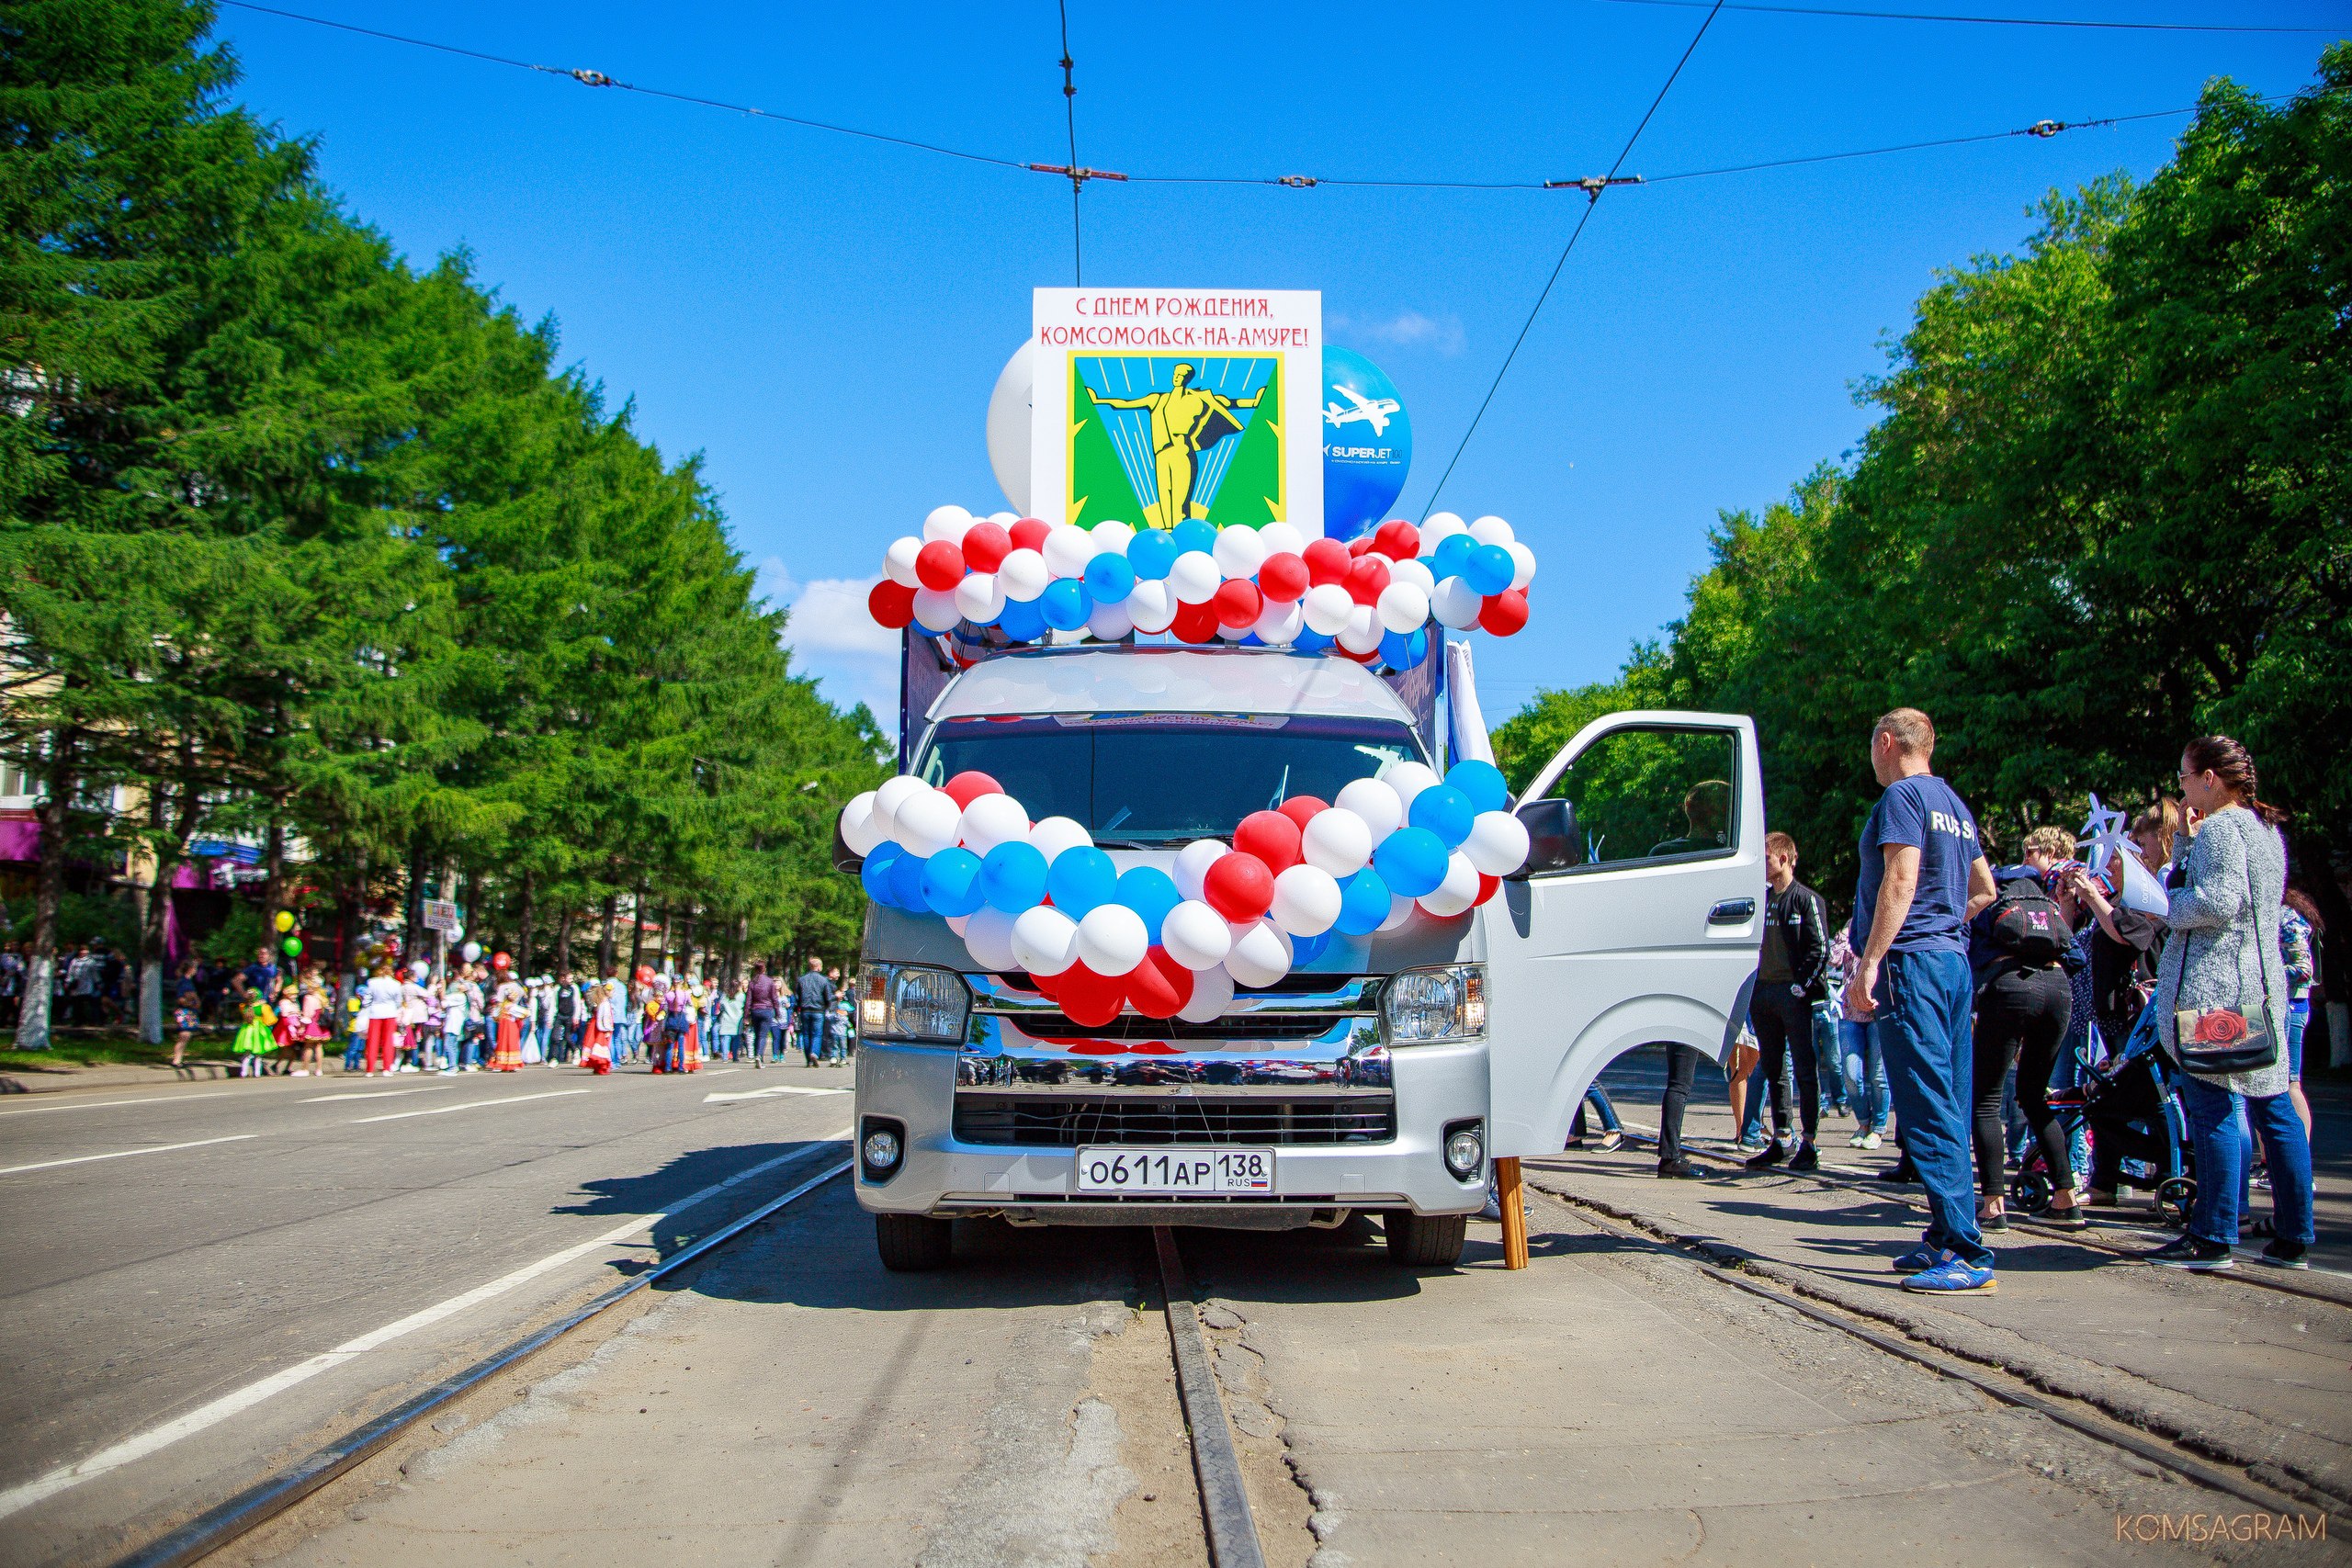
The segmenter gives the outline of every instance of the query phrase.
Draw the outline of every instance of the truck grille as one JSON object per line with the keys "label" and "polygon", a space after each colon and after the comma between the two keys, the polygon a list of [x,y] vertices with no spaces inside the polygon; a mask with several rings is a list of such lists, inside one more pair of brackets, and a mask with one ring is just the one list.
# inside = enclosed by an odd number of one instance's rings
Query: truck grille
{"label": "truck grille", "polygon": [[1102,1026],[1078,1024],[1057,1011],[1008,1015],[1005,1021],[1033,1039],[1043,1041],[1095,1040],[1114,1041],[1261,1040],[1316,1039],[1329,1031],[1335,1021],[1332,1014],[1242,1014],[1200,1023],[1173,1019],[1163,1021],[1123,1013]]}
{"label": "truck grille", "polygon": [[1243,1145],[1300,1146],[1386,1143],[1396,1136],[1394,1096],[1377,1093],[1293,1100],[1278,1099],[1148,1099],[1128,1096],[1064,1097],[992,1094],[957,1095],[953,1109],[953,1134],[958,1142],[981,1145],[1072,1148],[1086,1145]]}

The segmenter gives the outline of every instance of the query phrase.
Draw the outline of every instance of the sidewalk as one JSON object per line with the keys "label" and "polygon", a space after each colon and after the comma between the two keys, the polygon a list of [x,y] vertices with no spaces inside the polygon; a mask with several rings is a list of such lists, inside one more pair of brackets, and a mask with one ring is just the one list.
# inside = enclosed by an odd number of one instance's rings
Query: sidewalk
{"label": "sidewalk", "polygon": [[177,1070],[163,1064],[107,1063],[83,1065],[63,1061],[37,1067],[13,1066],[0,1070],[0,1097],[84,1089],[118,1089],[167,1086],[172,1084],[225,1079],[235,1075],[235,1063],[230,1059],[193,1056]]}

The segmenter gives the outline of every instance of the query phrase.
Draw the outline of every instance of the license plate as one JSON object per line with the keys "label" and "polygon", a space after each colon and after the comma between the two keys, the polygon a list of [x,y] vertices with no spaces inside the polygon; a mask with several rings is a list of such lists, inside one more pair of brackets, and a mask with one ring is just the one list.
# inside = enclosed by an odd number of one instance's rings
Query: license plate
{"label": "license plate", "polygon": [[1178,1148],[1090,1147],[1078,1151],[1077,1191],[1164,1196],[1272,1192],[1275,1153],[1270,1148]]}

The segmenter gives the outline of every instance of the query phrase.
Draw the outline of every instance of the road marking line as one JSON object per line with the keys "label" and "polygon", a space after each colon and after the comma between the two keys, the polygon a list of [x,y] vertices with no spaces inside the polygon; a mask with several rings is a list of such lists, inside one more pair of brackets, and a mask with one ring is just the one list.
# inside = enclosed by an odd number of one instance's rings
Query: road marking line
{"label": "road marking line", "polygon": [[0,1168],[0,1176],[5,1176],[115,1158],[163,1153],[255,1138],[260,1134],[236,1134],[220,1137],[162,1145],[156,1145],[35,1163]]}
{"label": "road marking line", "polygon": [[[479,1287],[403,1317],[236,1390],[187,1414],[0,1494],[0,1517],[6,1517],[82,1482],[117,1470],[181,1439],[205,1430],[279,1393],[381,1346],[499,1296],[588,1253],[620,1243],[733,1187],[807,1154],[805,1148],[779,1156],[712,1184],[655,1214],[633,1216],[625,1224],[597,1236],[554,1252]],[[851,1132],[846,1126],[820,1142],[844,1141]]]}
{"label": "road marking line", "polygon": [[450,1084],[435,1084],[406,1089],[338,1093],[302,1099],[300,1104],[363,1100],[408,1095],[423,1092],[439,1092],[458,1086]]}
{"label": "road marking line", "polygon": [[545,1092],[435,1107],[404,1112],[391,1113],[356,1119],[349,1124],[360,1124],[447,1113],[490,1106],[497,1106],[591,1092],[587,1088]]}
{"label": "road marking line", "polygon": [[713,1092],[705,1096],[704,1103],[738,1101],[788,1095],[836,1095],[849,1093],[849,1089],[778,1085],[754,1090]]}
{"label": "road marking line", "polygon": [[209,1091],[201,1094],[185,1095],[163,1095],[133,1100],[44,1105],[17,1108],[0,1111],[0,1117],[48,1111],[156,1104],[177,1103],[187,1100],[231,1097],[243,1091]]}

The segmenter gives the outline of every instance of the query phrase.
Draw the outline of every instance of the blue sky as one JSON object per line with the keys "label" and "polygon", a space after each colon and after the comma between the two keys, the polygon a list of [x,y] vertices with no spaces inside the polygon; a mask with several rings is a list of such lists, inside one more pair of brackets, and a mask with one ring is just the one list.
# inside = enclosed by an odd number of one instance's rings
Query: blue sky
{"label": "blue sky", "polygon": [[[417,264],[464,246],[482,280],[528,317],[555,316],[565,358],[635,405],[638,429],[673,458],[699,451],[743,552],[794,615],[797,660],[836,700],[895,707],[894,644],[863,620],[863,593],[888,541],[942,502],[1001,508],[982,440],[988,391],[1028,326],[1031,287],[1071,282],[1070,196],[1065,182],[451,57],[224,6],[218,28],[245,68],[241,97],[288,133],[315,138],[324,177]],[[1527,631],[1478,644],[1482,694],[1496,723],[1540,687],[1605,678],[1678,613],[1719,508],[1764,506],[1818,461],[1845,455],[1868,423],[1852,396],[1938,269],[2018,245],[2040,195],[2120,169],[2143,176],[2166,158],[2181,118],[1616,192],[1606,197],[1442,498],[1449,511],[1506,515],[1542,560]],[[1071,0],[1080,161],[1125,173],[1519,181],[1604,172],[1705,13],[1601,0],[1529,6],[1272,6],[1190,11]],[[1577,192],[1095,184],[1084,200],[1088,283],[1320,288],[1330,338],[1380,362],[1412,412],[1417,459],[1398,510],[1418,515],[1578,214]],[[1971,26],[1723,12],[1625,165],[1649,175],[2188,107],[2217,74],[2276,94],[2305,85],[2326,38]],[[1052,5],[796,6],[286,0],[296,11],[652,86],[1035,162],[1067,161]],[[2306,0],[2197,6],[2108,0],[1974,0],[1924,7],[2021,16],[2346,27],[2346,8]]]}

